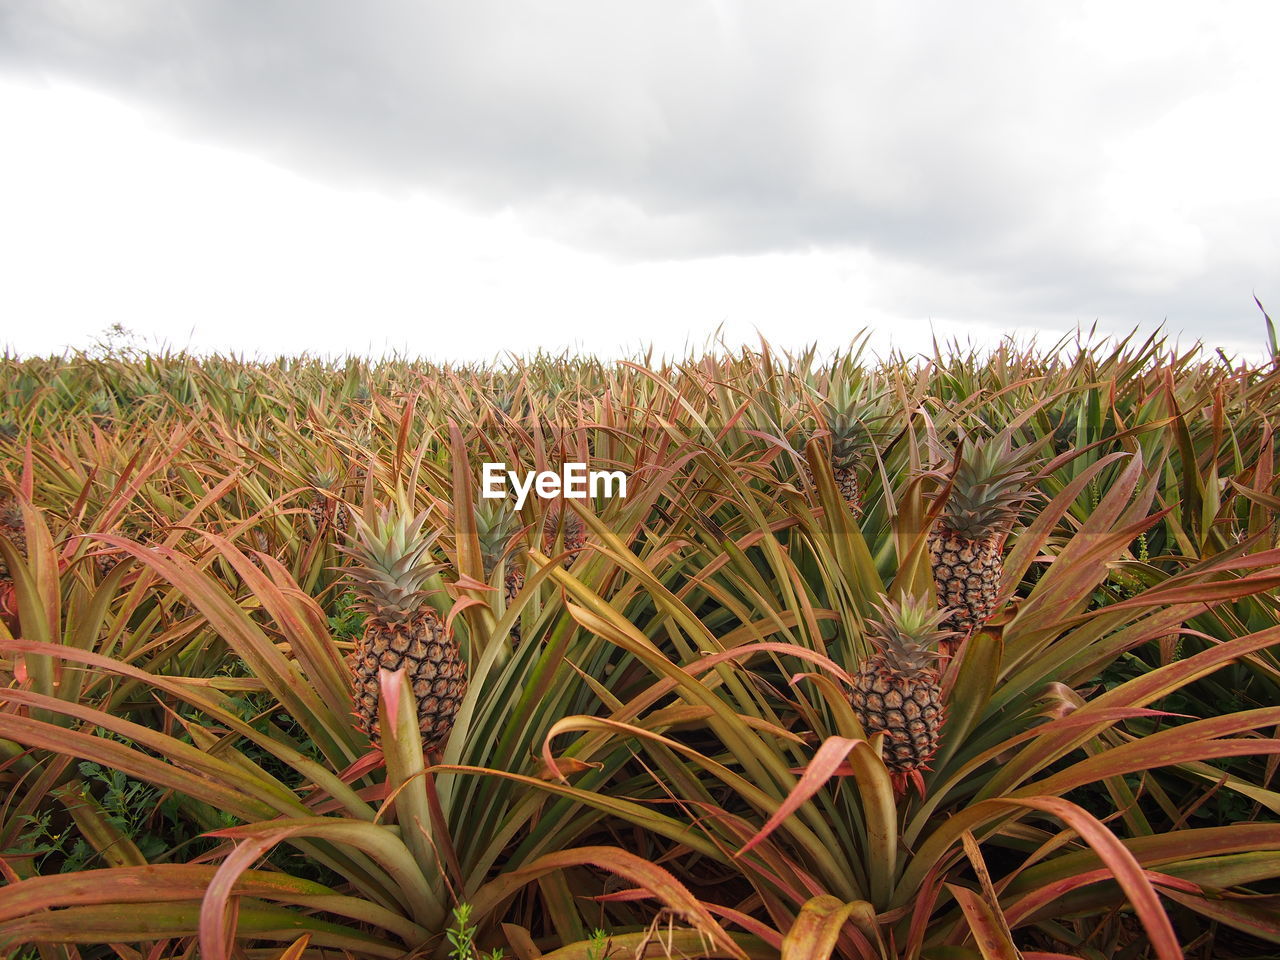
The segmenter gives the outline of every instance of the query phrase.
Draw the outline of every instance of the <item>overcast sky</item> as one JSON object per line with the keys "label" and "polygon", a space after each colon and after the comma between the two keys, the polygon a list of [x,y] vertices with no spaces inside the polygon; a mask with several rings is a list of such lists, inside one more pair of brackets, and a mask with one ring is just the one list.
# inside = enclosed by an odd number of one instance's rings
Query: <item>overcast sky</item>
{"label": "overcast sky", "polygon": [[546,0],[413,0],[0,0],[0,344],[25,353],[88,345],[112,322],[174,347],[259,353],[407,353],[457,361],[564,346],[616,355],[645,343],[678,353],[720,328],[729,342],[842,345],[863,325],[876,329],[876,344],[918,349],[934,334],[990,343],[1007,333],[1052,340],[1082,324],[1115,334],[1137,326],[1256,355],[1265,337],[1254,294],[1280,317],[1280,125],[1274,120],[1280,85],[1280,3],[931,3]]}

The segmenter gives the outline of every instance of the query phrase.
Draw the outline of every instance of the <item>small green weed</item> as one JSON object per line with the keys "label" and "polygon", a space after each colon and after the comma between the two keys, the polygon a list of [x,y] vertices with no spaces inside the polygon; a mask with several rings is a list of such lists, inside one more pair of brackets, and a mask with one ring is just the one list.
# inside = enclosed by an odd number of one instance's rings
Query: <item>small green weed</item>
{"label": "small green weed", "polygon": [[471,922],[471,905],[467,903],[460,903],[453,910],[454,925],[446,929],[446,936],[450,946],[450,960],[502,960],[504,953],[501,948],[496,948],[488,953],[481,952],[474,942],[476,928]]}

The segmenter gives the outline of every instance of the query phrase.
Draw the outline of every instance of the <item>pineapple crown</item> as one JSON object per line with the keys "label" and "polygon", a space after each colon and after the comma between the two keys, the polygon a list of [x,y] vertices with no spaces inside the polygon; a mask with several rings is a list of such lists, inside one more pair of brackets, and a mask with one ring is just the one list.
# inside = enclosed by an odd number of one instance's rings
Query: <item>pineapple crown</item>
{"label": "pineapple crown", "polygon": [[338,483],[340,476],[340,471],[335,467],[327,465],[318,467],[311,471],[310,480],[313,486],[327,490],[331,489]]}
{"label": "pineapple crown", "polygon": [[965,450],[963,436],[954,469],[949,475],[943,470],[930,471],[929,475],[952,485],[942,513],[942,524],[953,533],[972,539],[985,539],[997,532],[1006,532],[1014,525],[1024,505],[1039,495],[1035,488],[1037,457],[1042,446],[1040,442],[1014,448],[1009,431],[982,443],[972,443]]}
{"label": "pineapple crown", "polygon": [[430,590],[426,589],[426,583],[444,567],[432,561],[431,551],[440,531],[425,532],[428,511],[413,515],[407,504],[402,502],[385,506],[375,514],[365,518],[353,511],[355,526],[350,546],[339,548],[357,562],[346,571],[361,598],[356,608],[387,620],[400,620],[414,615],[421,609]]}
{"label": "pineapple crown", "polygon": [[0,495],[0,527],[12,529],[20,529],[23,525],[23,515],[17,500],[11,497]]}
{"label": "pineapple crown", "polygon": [[859,378],[839,376],[833,378],[822,408],[826,426],[831,435],[831,457],[833,466],[840,470],[858,466],[874,445],[873,423],[885,417],[877,413],[875,400],[867,396],[866,384]]}
{"label": "pineapple crown", "polygon": [[484,564],[484,570],[487,577],[507,551],[516,532],[520,525],[520,517],[507,500],[480,499],[474,512],[477,536]]}
{"label": "pineapple crown", "polygon": [[513,416],[517,414],[517,395],[514,389],[504,388],[489,394],[488,398],[495,408],[507,416]]}
{"label": "pineapple crown", "polygon": [[879,654],[885,658],[897,672],[907,676],[912,676],[931,669],[931,663],[937,657],[940,642],[958,635],[955,631],[943,628],[941,624],[954,612],[949,609],[938,609],[925,597],[904,596],[900,602],[885,598],[875,609],[878,619],[867,619],[868,638]]}
{"label": "pineapple crown", "polygon": [[872,436],[865,420],[853,411],[840,411],[828,417],[828,427],[831,432],[831,453],[833,465],[839,468],[848,468],[858,465],[872,446]]}
{"label": "pineapple crown", "polygon": [[321,467],[312,471],[308,478],[311,486],[309,496],[312,501],[323,500],[329,497],[336,497],[339,485],[340,475],[337,469],[329,467]]}
{"label": "pineapple crown", "polygon": [[553,541],[562,528],[566,541],[580,538],[585,536],[585,524],[581,517],[575,512],[564,509],[560,502],[555,502],[549,508],[544,518],[543,529],[544,539]]}

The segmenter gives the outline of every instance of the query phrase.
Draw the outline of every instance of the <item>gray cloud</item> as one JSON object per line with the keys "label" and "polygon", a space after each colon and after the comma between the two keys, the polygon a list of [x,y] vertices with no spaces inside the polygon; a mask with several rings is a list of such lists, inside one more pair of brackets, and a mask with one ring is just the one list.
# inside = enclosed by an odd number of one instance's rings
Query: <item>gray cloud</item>
{"label": "gray cloud", "polygon": [[[560,3],[260,0],[247,4],[202,0],[0,1],[0,70],[70,78],[147,105],[172,130],[257,153],[312,177],[392,192],[427,191],[483,211],[512,210],[539,233],[625,259],[675,259],[821,248],[866,250],[934,278],[921,288],[896,290],[905,311],[1044,316],[1155,321],[1252,339],[1259,325],[1247,308],[1251,291],[1276,281],[1280,249],[1270,228],[1280,207],[1275,193],[1216,218],[1187,207],[1175,183],[1149,199],[1147,213],[1116,222],[1106,186],[1115,169],[1115,147],[1133,132],[1165,122],[1186,102],[1231,85],[1243,67],[1238,42],[1251,29],[1249,5],[1203,13],[1160,6],[1161,23],[1139,16],[1116,23],[1118,5],[792,3],[580,0]],[[1218,176],[1231,177],[1237,143],[1207,148]],[[986,292],[948,302],[947,285]]]}

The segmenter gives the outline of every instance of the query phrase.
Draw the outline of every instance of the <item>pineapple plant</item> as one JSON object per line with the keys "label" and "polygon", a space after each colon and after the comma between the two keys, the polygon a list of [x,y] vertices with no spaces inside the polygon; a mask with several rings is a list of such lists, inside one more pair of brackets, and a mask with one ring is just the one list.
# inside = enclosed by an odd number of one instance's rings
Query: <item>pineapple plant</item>
{"label": "pineapple plant", "polygon": [[475,513],[477,533],[486,579],[490,576],[499,562],[505,559],[506,565],[504,576],[504,598],[507,605],[511,604],[524,584],[525,574],[522,562],[523,551],[508,552],[520,524],[520,517],[505,500],[481,499]]}
{"label": "pineapple plant", "polygon": [[[154,528],[149,522],[137,517],[125,517],[118,530],[109,531],[127,537],[142,545],[150,544],[153,539]],[[97,546],[92,553],[93,564],[99,580],[105,578],[125,556],[124,552],[116,548]]]}
{"label": "pineapple plant", "polygon": [[[17,500],[10,496],[0,494],[0,537],[7,538],[19,555],[25,558],[27,554],[27,541],[23,516]],[[13,581],[14,577],[3,554],[0,552],[0,615],[12,631],[17,629],[17,607]]]}
{"label": "pineapple plant", "polygon": [[866,734],[885,733],[883,760],[892,777],[895,791],[901,796],[912,782],[923,796],[923,772],[938,748],[945,714],[941,696],[940,674],[934,665],[939,655],[939,646],[954,635],[942,625],[950,611],[933,609],[926,599],[906,598],[900,603],[888,600],[878,607],[879,620],[868,620],[868,639],[873,649],[854,675],[851,705]]}
{"label": "pineapple plant", "polygon": [[859,516],[862,511],[862,490],[859,476],[866,456],[872,449],[871,436],[864,421],[845,410],[829,419],[829,427],[832,433],[831,444],[831,460],[834,478],[842,497],[854,515]]}
{"label": "pineapple plant", "polygon": [[323,467],[312,472],[308,479],[310,488],[306,495],[306,505],[318,533],[323,531],[330,523],[339,534],[345,534],[348,529],[348,515],[341,507],[340,482],[339,472],[331,467]]}
{"label": "pineapple plant", "polygon": [[[17,500],[8,496],[0,496],[0,535],[8,539],[19,554],[25,557],[27,546],[23,516]],[[4,557],[0,553],[0,580],[10,580],[12,576]]]}
{"label": "pineapple plant", "polygon": [[352,660],[355,712],[358,724],[375,745],[378,741],[379,672],[405,669],[415,696],[424,748],[439,747],[447,739],[466,688],[466,669],[456,640],[435,608],[428,603],[428,582],[442,567],[433,563],[430,554],[438,532],[426,533],[427,513],[413,515],[404,504],[389,506],[370,519],[357,516],[352,545],[342,549],[356,561],[347,571],[359,599],[353,607],[367,615]]}
{"label": "pineapple plant", "polygon": [[571,566],[578,552],[586,545],[586,530],[584,520],[576,513],[564,508],[562,503],[555,501],[548,510],[544,519],[543,530],[543,552],[549,554],[557,553],[557,543],[562,543],[562,550],[569,553],[561,563],[566,569]]}
{"label": "pineapple plant", "polygon": [[870,427],[875,410],[865,395],[863,382],[836,374],[833,378],[822,407],[826,426],[830,434],[830,461],[837,488],[854,516],[859,516],[863,508],[863,493],[860,476],[874,448],[873,436]]}
{"label": "pineapple plant", "polygon": [[117,410],[112,397],[105,391],[99,390],[91,397],[88,408],[89,416],[92,422],[105,432],[112,432],[115,428],[117,422],[116,418]]}
{"label": "pineapple plant", "polygon": [[950,490],[928,542],[933,577],[939,606],[953,611],[945,624],[961,636],[944,645],[944,652],[950,654],[961,640],[987,621],[996,608],[1003,567],[1003,545],[1027,502],[1035,498],[1033,460],[1040,444],[1015,449],[1007,433],[960,453],[954,472],[932,471],[934,478],[950,482]]}

